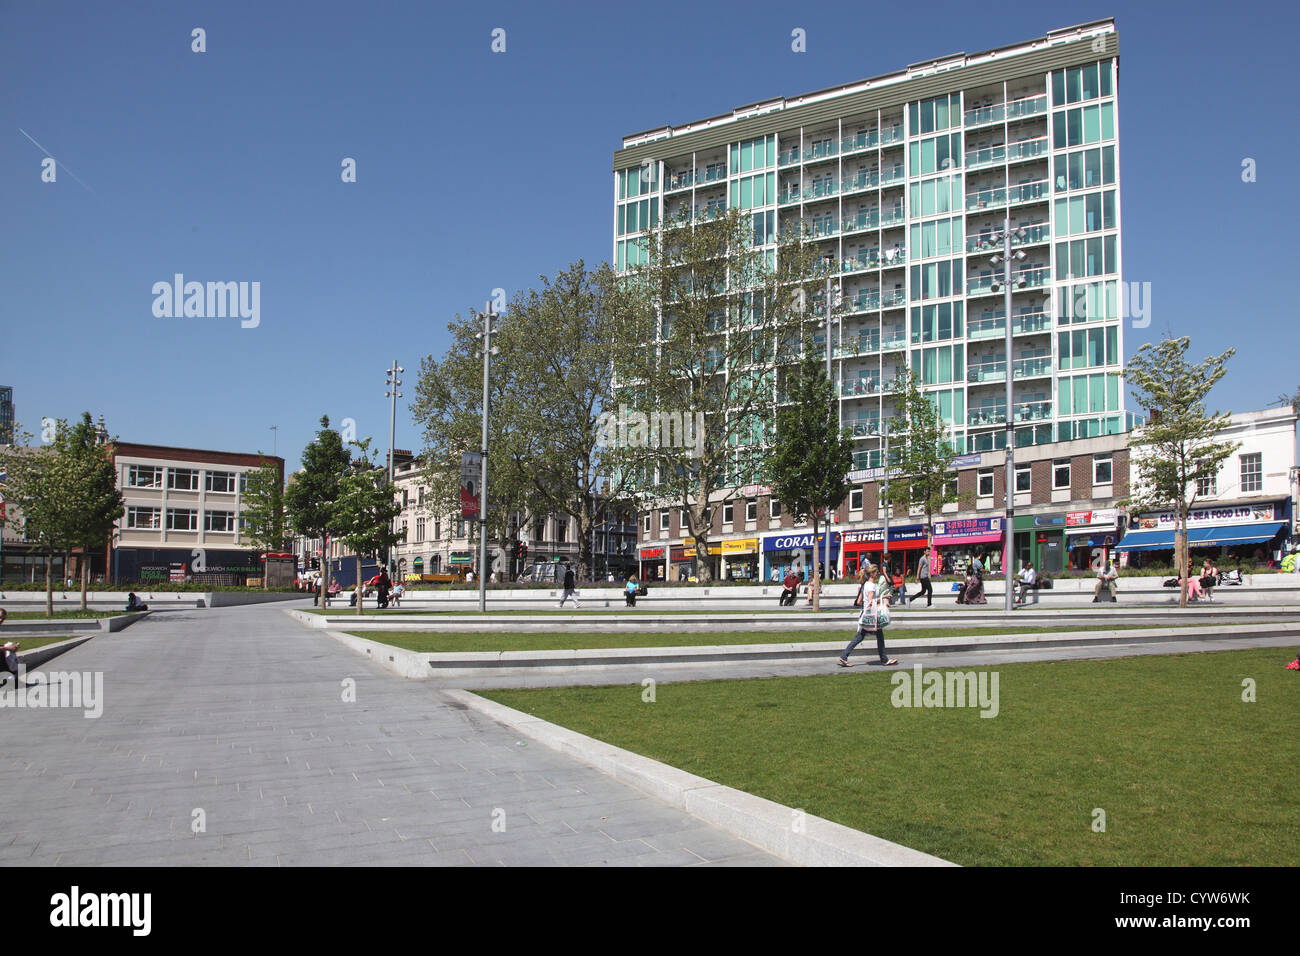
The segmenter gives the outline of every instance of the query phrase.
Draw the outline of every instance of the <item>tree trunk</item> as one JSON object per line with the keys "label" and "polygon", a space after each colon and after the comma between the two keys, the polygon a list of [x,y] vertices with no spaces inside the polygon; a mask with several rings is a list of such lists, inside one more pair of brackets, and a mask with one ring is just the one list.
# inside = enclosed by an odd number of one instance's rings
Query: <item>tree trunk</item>
{"label": "tree trunk", "polygon": [[1175,562],[1177,566],[1179,575],[1179,609],[1185,609],[1188,601],[1189,581],[1190,572],[1187,563],[1186,520],[1185,510],[1180,506],[1177,517],[1175,533]]}
{"label": "tree trunk", "polygon": [[363,615],[364,591],[364,586],[362,580],[362,560],[359,552],[355,558],[356,570],[357,576],[356,580],[357,588],[356,593],[357,599],[356,604],[357,608],[356,612],[358,616]]}
{"label": "tree trunk", "polygon": [[813,515],[814,532],[812,540],[812,548],[813,552],[811,573],[813,606],[814,612],[820,612],[820,599],[821,583],[820,566],[818,562],[818,520],[815,508]]}
{"label": "tree trunk", "polygon": [[89,552],[83,551],[81,566],[81,601],[80,605],[82,613],[87,611],[87,596],[89,572],[88,562],[85,559]]}
{"label": "tree trunk", "polygon": [[53,617],[52,586],[52,566],[53,550],[52,548],[47,552],[45,569],[46,575],[46,617]]}
{"label": "tree trunk", "polygon": [[320,563],[322,575],[321,580],[321,606],[323,610],[328,607],[329,583],[330,585],[328,555],[328,541],[326,532],[322,531],[320,558]]}

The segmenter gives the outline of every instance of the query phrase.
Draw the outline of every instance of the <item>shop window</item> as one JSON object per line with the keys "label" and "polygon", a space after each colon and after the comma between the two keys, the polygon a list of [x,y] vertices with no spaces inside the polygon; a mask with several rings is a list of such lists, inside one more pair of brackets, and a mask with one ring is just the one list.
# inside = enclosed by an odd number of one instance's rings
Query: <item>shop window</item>
{"label": "shop window", "polygon": [[977,493],[979,497],[992,497],[994,493],[994,472],[991,470],[982,470],[978,472],[977,481],[978,486]]}
{"label": "shop window", "polygon": [[1112,480],[1112,458],[1109,454],[1102,456],[1094,456],[1093,463],[1093,483],[1096,485],[1111,484]]}

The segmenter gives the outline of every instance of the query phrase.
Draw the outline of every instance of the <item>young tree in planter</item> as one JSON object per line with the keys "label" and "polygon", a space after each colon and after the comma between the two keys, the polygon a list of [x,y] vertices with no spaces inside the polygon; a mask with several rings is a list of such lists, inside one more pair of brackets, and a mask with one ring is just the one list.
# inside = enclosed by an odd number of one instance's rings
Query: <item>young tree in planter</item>
{"label": "young tree in planter", "polygon": [[1188,581],[1187,516],[1196,498],[1197,480],[1215,477],[1221,465],[1241,444],[1215,440],[1230,423],[1230,414],[1217,412],[1208,415],[1204,399],[1226,372],[1226,361],[1236,352],[1232,347],[1193,366],[1186,358],[1190,337],[1165,338],[1155,345],[1145,344],[1137,351],[1122,374],[1132,387],[1135,400],[1150,412],[1151,422],[1135,431],[1129,440],[1137,475],[1126,504],[1135,511],[1170,510],[1176,513],[1175,564],[1180,574],[1180,607],[1186,607]]}
{"label": "young tree in planter", "polygon": [[[787,378],[785,391],[791,404],[783,406],[778,413],[774,445],[766,464],[765,476],[776,499],[798,519],[811,515],[813,522],[813,543],[816,550],[820,514],[827,515],[826,534],[831,534],[829,517],[848,495],[851,487],[847,477],[853,463],[853,444],[848,431],[840,428],[834,390],[809,341],[802,360]],[[821,584],[817,550],[812,563],[814,609],[819,611]]]}
{"label": "young tree in planter", "polygon": [[[280,468],[273,462],[263,459],[260,467],[247,473],[242,499],[244,507],[242,517],[244,524],[242,535],[248,543],[262,552],[278,552],[283,550],[288,536],[288,529],[284,487]],[[268,577],[264,572],[263,579],[264,590],[268,585]]]}
{"label": "young tree in planter", "polygon": [[895,379],[895,417],[885,424],[889,434],[889,460],[883,463],[890,472],[887,502],[906,513],[913,507],[921,507],[926,515],[927,545],[933,555],[933,515],[941,512],[944,505],[961,501],[956,489],[956,473],[948,467],[957,450],[951,445],[949,425],[941,416],[933,398],[921,390],[919,375],[908,369]]}
{"label": "young tree in planter", "polygon": [[322,606],[328,593],[329,581],[329,561],[326,540],[331,531],[333,507],[340,494],[340,482],[350,468],[351,458],[338,432],[330,428],[328,416],[322,416],[316,439],[307,445],[302,454],[302,468],[285,490],[285,503],[290,525],[302,536],[322,539],[321,571]]}
{"label": "young tree in planter", "polygon": [[644,482],[636,491],[645,504],[680,507],[699,557],[697,572],[701,581],[710,582],[709,542],[715,511],[762,472],[764,447],[773,426],[777,372],[811,316],[805,306],[825,284],[807,228],[782,234],[775,253],[756,247],[773,241],[767,221],[738,206],[706,219],[693,218],[689,207],[658,225],[630,252],[642,261],[621,278],[620,314],[611,339],[618,402],[640,418],[627,429],[628,468]]}
{"label": "young tree in planter", "polygon": [[104,546],[112,533],[116,522],[124,513],[124,499],[117,487],[117,476],[111,453],[111,444],[100,443],[88,410],[76,425],[63,430],[56,435],[56,447],[66,479],[64,505],[68,511],[69,544],[82,548],[80,570],[81,610],[86,611],[90,553]]}
{"label": "young tree in planter", "polygon": [[330,526],[338,537],[355,556],[358,591],[356,609],[358,616],[363,613],[362,560],[364,556],[378,555],[404,540],[405,533],[393,529],[393,521],[401,510],[385,470],[371,462],[370,439],[352,443],[361,450],[366,465],[344,476],[340,481],[339,494],[331,510]]}

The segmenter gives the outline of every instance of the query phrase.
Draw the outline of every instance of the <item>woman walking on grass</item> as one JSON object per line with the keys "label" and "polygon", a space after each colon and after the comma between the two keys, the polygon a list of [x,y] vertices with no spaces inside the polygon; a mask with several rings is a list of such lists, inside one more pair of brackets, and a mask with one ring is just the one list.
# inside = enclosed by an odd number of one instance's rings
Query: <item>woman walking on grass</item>
{"label": "woman walking on grass", "polygon": [[884,628],[889,622],[888,615],[879,594],[878,586],[873,579],[877,570],[873,565],[868,565],[862,589],[862,611],[855,636],[838,659],[838,666],[849,667],[853,666],[848,659],[853,650],[869,632],[874,631],[876,639],[879,660],[868,662],[873,665],[890,666],[897,665],[899,660],[887,657],[884,642]]}

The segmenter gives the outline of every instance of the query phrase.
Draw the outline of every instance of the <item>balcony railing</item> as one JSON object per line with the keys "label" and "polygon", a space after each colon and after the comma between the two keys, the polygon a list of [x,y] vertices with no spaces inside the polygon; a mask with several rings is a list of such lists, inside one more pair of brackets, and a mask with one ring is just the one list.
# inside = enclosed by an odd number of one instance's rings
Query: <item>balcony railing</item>
{"label": "balcony railing", "polygon": [[1006,160],[1006,148],[1003,144],[972,150],[965,152],[964,163],[968,170],[1003,162]]}
{"label": "balcony railing", "polygon": [[972,383],[981,383],[1004,382],[1006,377],[1006,364],[1004,360],[967,365],[967,382]]}
{"label": "balcony railing", "polygon": [[893,334],[882,336],[880,346],[881,351],[885,352],[897,350],[905,350],[907,346],[907,337],[902,331],[896,331]]}
{"label": "balcony railing", "polygon": [[1007,199],[1007,192],[1005,187],[989,187],[968,194],[966,198],[966,208],[968,212],[989,208],[994,208],[1006,205]]}
{"label": "balcony railing", "polygon": [[875,395],[880,393],[880,379],[873,377],[862,377],[842,382],[840,392],[842,397],[849,397]]}
{"label": "balcony railing", "polygon": [[1050,192],[1050,187],[1047,179],[1027,183],[1023,183],[1010,187],[1007,191],[1009,203],[1016,204],[1034,202],[1046,199]]}
{"label": "balcony railing", "polygon": [[862,230],[877,228],[880,224],[880,217],[876,210],[860,212],[855,216],[844,218],[841,232],[846,233]]}
{"label": "balcony railing", "polygon": [[832,140],[815,143],[811,146],[804,149],[802,158],[806,161],[811,161],[835,156],[838,152],[836,143]]}
{"label": "balcony railing", "polygon": [[967,424],[974,427],[998,425],[1004,425],[1006,421],[1006,406],[1005,404],[998,406],[987,406],[969,409],[967,420]]}
{"label": "balcony railing", "polygon": [[844,138],[841,142],[841,151],[846,154],[876,146],[879,141],[878,131],[872,130],[859,133],[854,136]]}
{"label": "balcony railing", "polygon": [[871,311],[880,309],[880,295],[878,291],[862,291],[845,300],[846,310],[852,312]]}
{"label": "balcony railing", "polygon": [[[1005,337],[1005,319],[1000,311],[991,316],[972,317],[968,320],[967,333],[969,338],[976,339]],[[1037,311],[1014,315],[1012,325],[1012,335],[1034,334],[1049,331],[1051,327],[1051,318],[1045,312]]]}
{"label": "balcony railing", "polygon": [[1017,119],[1046,113],[1048,108],[1047,97],[1045,94],[1015,100],[1006,105],[1006,119]]}
{"label": "balcony railing", "polygon": [[967,110],[964,115],[964,126],[969,127],[1003,121],[1005,114],[1005,109],[1002,103],[989,106]]}
{"label": "balcony railing", "polygon": [[694,183],[694,174],[690,171],[686,171],[675,175],[667,181],[666,188],[669,191],[688,188]]}
{"label": "balcony railing", "polygon": [[704,172],[696,174],[696,184],[719,182],[720,185],[726,178],[726,168],[720,166],[707,169]]}
{"label": "balcony railing", "polygon": [[845,259],[841,263],[841,273],[850,273],[870,269],[880,268],[880,258],[878,248],[868,250],[860,250],[857,254]]}
{"label": "balcony railing", "polygon": [[[1045,266],[1025,268],[1012,274],[1012,292],[1025,289],[1042,287],[1050,281],[1050,268]],[[1004,276],[1000,273],[995,275],[983,275],[970,278],[967,283],[967,295],[976,295],[994,292],[994,285],[1001,285]],[[1023,285],[1017,281],[1024,278]]]}
{"label": "balcony railing", "polygon": [[900,288],[882,293],[882,307],[887,309],[892,307],[903,306],[906,302],[906,296],[904,290]]}
{"label": "balcony railing", "polygon": [[837,193],[837,187],[835,181],[831,180],[824,180],[822,181],[815,181],[808,192],[815,198],[834,197]]}
{"label": "balcony railing", "polygon": [[902,142],[904,137],[902,124],[898,124],[891,127],[888,127],[881,131],[880,138],[880,144],[883,146],[892,144]]}
{"label": "balcony railing", "polygon": [[879,332],[875,330],[864,331],[853,337],[847,337],[841,345],[836,348],[836,357],[853,357],[876,353],[879,349],[880,339]]}
{"label": "balcony railing", "polygon": [[883,170],[880,174],[880,182],[882,186],[900,183],[906,179],[906,172],[904,166],[900,163],[889,169]]}
{"label": "balcony railing", "polygon": [[[1040,243],[1050,241],[1050,225],[1046,222],[1023,227],[1026,236],[1023,240],[1012,234],[1012,246],[1019,246]],[[984,251],[995,252],[1001,249],[1002,245],[1000,241],[995,241],[992,233],[986,232],[979,235],[971,236],[967,239],[966,248],[968,252],[979,252]]]}
{"label": "balcony railing", "polygon": [[859,418],[845,421],[843,425],[851,430],[852,437],[856,438],[880,435],[880,418]]}
{"label": "balcony railing", "polygon": [[778,156],[778,162],[780,166],[784,166],[794,164],[800,162],[801,154],[799,147],[793,147],[780,152]]}
{"label": "balcony railing", "polygon": [[1039,377],[1051,375],[1051,355],[1041,355],[1013,361],[1013,372],[1016,379]]}
{"label": "balcony railing", "polygon": [[1020,141],[1011,144],[1007,147],[1006,154],[1008,162],[1035,158],[1046,154],[1049,150],[1048,138],[1044,137]]}
{"label": "balcony railing", "polygon": [[822,238],[836,235],[838,232],[836,224],[833,219],[829,220],[814,220],[812,224],[812,234],[814,238]]}
{"label": "balcony railing", "polygon": [[902,210],[894,209],[882,214],[880,220],[881,227],[883,228],[904,223],[906,218]]}
{"label": "balcony railing", "polygon": [[794,204],[801,202],[801,192],[799,186],[794,186],[778,194],[778,205],[784,205]]}
{"label": "balcony railing", "polygon": [[872,188],[878,185],[879,181],[878,173],[872,172],[862,171],[852,178],[844,180],[841,190],[841,194],[845,194],[864,189]]}
{"label": "balcony railing", "polygon": [[1052,416],[1052,404],[1050,400],[1023,403],[1016,406],[1014,418],[1014,422],[1026,422],[1050,420]]}

